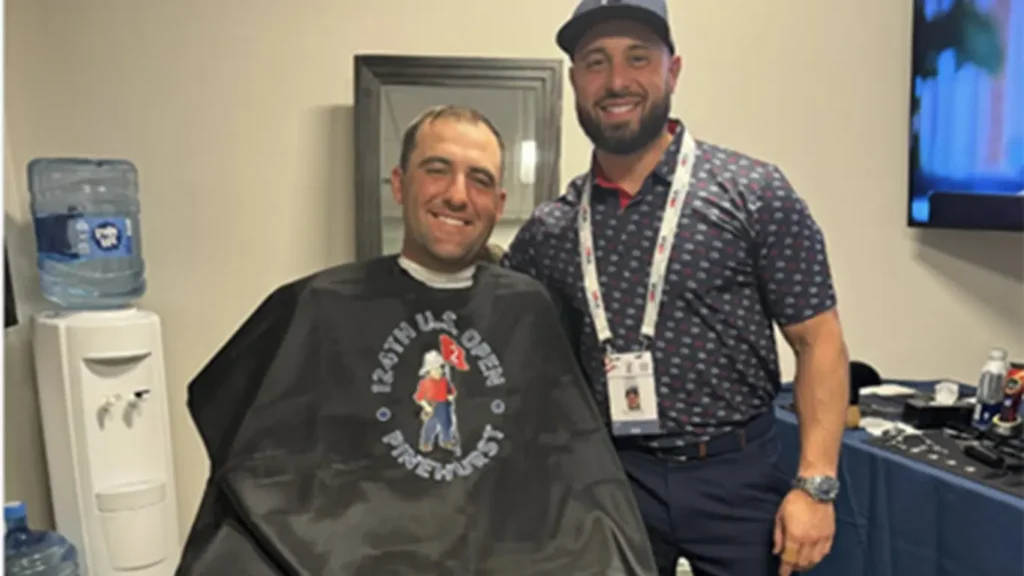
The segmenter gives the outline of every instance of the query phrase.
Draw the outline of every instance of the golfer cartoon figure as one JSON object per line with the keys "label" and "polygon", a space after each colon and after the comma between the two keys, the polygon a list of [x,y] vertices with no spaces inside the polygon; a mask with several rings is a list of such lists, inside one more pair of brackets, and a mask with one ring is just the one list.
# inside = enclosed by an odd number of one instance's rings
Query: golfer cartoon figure
{"label": "golfer cartoon figure", "polygon": [[423,422],[420,435],[420,451],[429,453],[433,448],[436,441],[440,447],[455,453],[459,453],[459,448],[454,409],[456,391],[451,379],[447,362],[441,352],[433,349],[425,353],[419,373],[420,377],[414,399],[422,407],[421,416]]}

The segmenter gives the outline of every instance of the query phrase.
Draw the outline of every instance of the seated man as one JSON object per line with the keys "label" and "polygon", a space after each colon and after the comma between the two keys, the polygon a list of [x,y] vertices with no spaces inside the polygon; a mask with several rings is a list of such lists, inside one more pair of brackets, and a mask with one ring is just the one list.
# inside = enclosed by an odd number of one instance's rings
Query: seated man
{"label": "seated man", "polygon": [[255,312],[189,386],[189,407],[210,456],[211,475],[179,567],[180,575],[555,576],[655,575],[651,550],[633,496],[560,324],[559,312],[541,285],[525,276],[479,261],[504,204],[501,136],[479,112],[453,107],[429,109],[406,130],[400,163],[392,175],[393,195],[404,211],[405,236],[401,255],[339,266],[278,288]]}

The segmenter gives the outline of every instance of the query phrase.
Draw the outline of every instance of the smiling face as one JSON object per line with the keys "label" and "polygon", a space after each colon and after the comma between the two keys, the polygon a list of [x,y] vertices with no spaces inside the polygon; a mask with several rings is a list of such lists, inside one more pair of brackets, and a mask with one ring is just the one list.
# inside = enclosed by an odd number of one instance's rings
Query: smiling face
{"label": "smiling face", "polygon": [[597,149],[614,154],[626,155],[638,152],[657,138],[664,128],[669,117],[671,96],[674,91],[681,66],[680,57],[671,55],[666,47],[650,29],[632,21],[610,21],[595,27],[582,38],[575,51],[571,76],[576,99],[577,115],[582,128]]}
{"label": "smiling face", "polygon": [[497,137],[485,123],[468,119],[444,116],[425,120],[419,128],[414,149],[409,156],[406,167],[395,167],[391,180],[393,196],[403,209],[405,232],[402,254],[427,268],[442,272],[458,271],[474,263],[503,211],[505,194],[500,182],[502,159],[501,147]]}

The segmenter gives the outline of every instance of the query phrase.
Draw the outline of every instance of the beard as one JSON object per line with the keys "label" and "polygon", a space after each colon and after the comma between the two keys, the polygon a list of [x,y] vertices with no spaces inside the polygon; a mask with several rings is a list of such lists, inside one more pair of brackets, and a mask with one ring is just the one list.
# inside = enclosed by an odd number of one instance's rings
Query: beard
{"label": "beard", "polygon": [[666,94],[663,98],[654,102],[649,110],[641,116],[639,124],[635,130],[626,125],[606,126],[602,124],[598,117],[578,102],[576,108],[578,120],[584,132],[598,150],[617,155],[627,155],[635,153],[643,149],[660,136],[669,118],[670,110],[670,95]]}

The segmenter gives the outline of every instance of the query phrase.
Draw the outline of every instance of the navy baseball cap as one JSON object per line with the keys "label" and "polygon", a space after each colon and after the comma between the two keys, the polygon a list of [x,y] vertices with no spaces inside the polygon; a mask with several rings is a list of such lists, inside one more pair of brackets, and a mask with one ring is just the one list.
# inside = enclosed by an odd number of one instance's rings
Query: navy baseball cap
{"label": "navy baseball cap", "polygon": [[665,0],[581,0],[570,19],[559,30],[556,38],[558,46],[571,57],[578,43],[589,30],[597,25],[610,20],[630,20],[641,24],[652,30],[667,46],[670,53],[675,54],[675,49],[668,23],[668,8]]}

